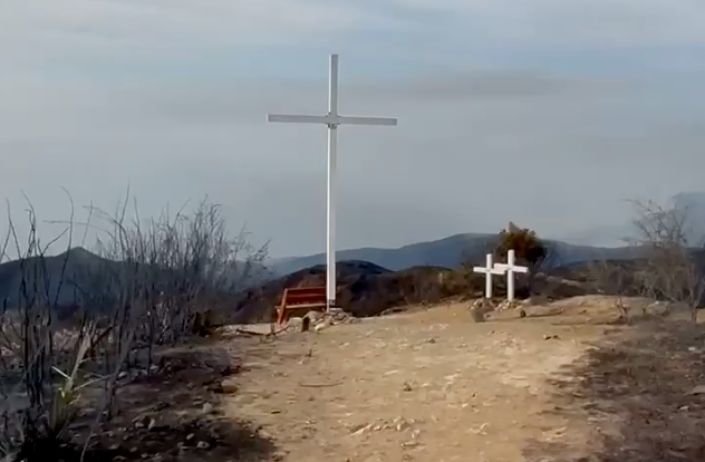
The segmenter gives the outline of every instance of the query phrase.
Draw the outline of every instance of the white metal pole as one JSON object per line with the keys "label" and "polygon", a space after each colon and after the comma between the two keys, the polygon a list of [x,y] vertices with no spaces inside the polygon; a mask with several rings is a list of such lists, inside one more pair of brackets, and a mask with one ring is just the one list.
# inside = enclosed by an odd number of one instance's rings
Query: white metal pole
{"label": "white metal pole", "polygon": [[[328,168],[327,185],[327,271],[326,286],[328,311],[335,306],[336,300],[336,262],[335,227],[336,217],[335,208],[336,204],[335,189],[337,138],[337,126],[333,124],[329,124],[328,129],[328,160],[327,164]],[[337,106],[338,90],[338,56],[334,53],[330,58],[329,91],[329,115],[333,116],[337,116],[338,110]]]}
{"label": "white metal pole", "polygon": [[514,270],[513,272],[515,261],[515,250],[508,250],[508,257],[507,282],[507,298],[510,303],[514,300]]}
{"label": "white metal pole", "polygon": [[486,257],[486,298],[491,300],[493,295],[492,292],[492,273],[493,261],[492,254],[487,254]]}
{"label": "white metal pole", "polygon": [[326,281],[327,293],[328,309],[335,307],[336,293],[336,261],[335,238],[335,184],[336,162],[336,147],[337,129],[333,127],[328,127],[328,159],[327,204],[327,277]]}

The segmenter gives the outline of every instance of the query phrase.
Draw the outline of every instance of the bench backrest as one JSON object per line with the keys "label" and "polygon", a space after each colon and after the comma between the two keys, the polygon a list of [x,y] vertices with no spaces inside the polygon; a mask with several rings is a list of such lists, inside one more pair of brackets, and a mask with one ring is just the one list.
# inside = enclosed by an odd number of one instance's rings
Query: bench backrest
{"label": "bench backrest", "polygon": [[301,288],[292,288],[284,290],[280,304],[277,308],[278,316],[278,322],[281,326],[290,316],[297,315],[304,315],[311,310],[316,310],[320,311],[325,310],[327,304],[326,287],[303,287]]}
{"label": "bench backrest", "polygon": [[285,289],[282,299],[282,306],[291,306],[299,304],[324,303],[326,302],[326,287],[306,287],[304,288],[293,288]]}

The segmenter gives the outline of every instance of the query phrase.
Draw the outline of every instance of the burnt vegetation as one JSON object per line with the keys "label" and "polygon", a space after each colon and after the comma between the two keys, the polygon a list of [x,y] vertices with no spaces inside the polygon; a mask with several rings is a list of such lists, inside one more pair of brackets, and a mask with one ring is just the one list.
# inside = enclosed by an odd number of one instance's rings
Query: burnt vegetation
{"label": "burnt vegetation", "polygon": [[[0,459],[33,461],[91,459],[99,450],[93,443],[93,430],[121,413],[120,381],[129,370],[155,371],[155,354],[159,347],[179,344],[211,323],[227,298],[238,292],[259,267],[266,254],[266,247],[255,248],[248,243],[244,232],[232,237],[228,234],[220,207],[203,200],[191,213],[164,214],[157,219],[143,220],[139,215],[137,205],[128,195],[112,215],[94,208],[87,208],[87,221],[78,224],[73,209],[61,233],[46,244],[41,240],[40,223],[32,206],[27,204],[27,235],[20,235],[12,219],[8,218],[7,232],[0,243],[0,262],[14,258],[10,268],[16,276],[5,285],[0,317]],[[88,402],[92,409],[90,430],[77,442],[71,428]],[[99,230],[95,251],[99,258],[83,250],[72,249],[76,241],[85,240],[88,229]],[[58,241],[67,247],[59,257],[49,255]],[[83,239],[75,236],[81,228]],[[75,259],[88,261],[78,265]]]}

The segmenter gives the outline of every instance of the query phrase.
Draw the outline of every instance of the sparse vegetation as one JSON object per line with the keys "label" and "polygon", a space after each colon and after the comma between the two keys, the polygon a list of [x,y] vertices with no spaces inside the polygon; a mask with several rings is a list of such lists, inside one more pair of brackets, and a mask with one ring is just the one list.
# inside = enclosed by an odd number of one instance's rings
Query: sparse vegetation
{"label": "sparse vegetation", "polygon": [[[73,211],[62,233],[47,244],[41,243],[36,214],[30,203],[28,209],[29,233],[25,238],[19,236],[11,217],[0,250],[0,264],[13,250],[22,270],[17,295],[11,302],[4,300],[0,314],[0,392],[3,402],[0,406],[0,457],[9,460],[44,461],[71,442],[65,433],[76,417],[83,390],[102,390],[95,414],[96,422],[111,418],[119,409],[118,380],[123,369],[138,366],[150,371],[155,347],[178,342],[196,331],[203,331],[212,320],[223,297],[234,294],[259,267],[266,254],[266,247],[255,248],[248,243],[244,231],[233,238],[228,235],[221,209],[207,201],[201,202],[192,213],[163,214],[159,219],[143,221],[129,195],[113,215],[91,208],[87,222],[80,225],[100,230],[96,250],[104,259],[87,269],[89,286],[78,286],[76,276],[67,274],[76,225]],[[60,321],[57,316],[60,295],[69,288],[75,293],[78,310],[69,320]],[[47,260],[52,246],[62,238],[67,242],[60,272],[48,271]],[[85,454],[89,440],[75,450]]]}
{"label": "sparse vegetation", "polygon": [[689,306],[693,322],[697,321],[697,310],[705,290],[705,281],[701,270],[696,263],[694,249],[690,248],[687,241],[685,225],[687,221],[687,211],[679,208],[666,208],[653,202],[634,202],[637,216],[635,222],[640,234],[636,242],[646,250],[647,257],[635,275],[636,280],[643,295],[652,298]]}
{"label": "sparse vegetation", "polygon": [[518,263],[527,265],[529,269],[529,273],[527,279],[527,289],[530,294],[536,274],[547,256],[547,248],[538,237],[535,231],[525,228],[519,228],[515,224],[510,222],[507,228],[499,233],[496,247],[494,252],[497,259],[505,258],[508,251],[514,249]]}
{"label": "sparse vegetation", "polygon": [[590,262],[587,267],[589,279],[594,292],[604,295],[611,295],[615,296],[615,308],[619,313],[619,318],[622,322],[629,323],[629,311],[624,302],[624,297],[630,290],[628,282],[630,278],[625,269],[621,266],[612,262],[601,260],[600,261]]}

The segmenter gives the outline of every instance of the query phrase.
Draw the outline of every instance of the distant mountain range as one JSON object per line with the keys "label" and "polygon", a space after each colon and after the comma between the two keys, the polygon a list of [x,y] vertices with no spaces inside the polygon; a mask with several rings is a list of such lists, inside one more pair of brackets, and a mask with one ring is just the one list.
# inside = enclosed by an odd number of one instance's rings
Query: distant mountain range
{"label": "distant mountain range", "polygon": [[22,297],[22,278],[23,272],[22,265],[26,265],[24,273],[27,278],[28,294],[32,294],[32,286],[35,282],[40,293],[64,309],[68,309],[81,301],[94,284],[96,273],[116,270],[121,263],[106,260],[82,248],[74,248],[60,255],[44,257],[43,263],[36,257],[21,262],[17,260],[0,264],[0,304],[4,303],[13,308]]}
{"label": "distant mountain range", "polygon": [[[25,283],[30,298],[34,292],[34,284],[43,300],[49,299],[52,304],[56,304],[59,310],[69,316],[76,307],[94,303],[95,297],[105,295],[100,292],[113,288],[110,281],[119,275],[131,273],[134,269],[125,262],[109,260],[95,254],[83,248],[77,247],[55,256],[47,256],[40,260],[37,256],[23,261],[15,260],[0,264],[0,308],[5,304],[10,308],[16,307],[20,300],[26,299],[22,294],[22,278],[25,274]],[[249,285],[243,284],[239,287],[243,289],[261,284],[272,278],[263,266],[254,264],[248,274],[247,281]],[[234,264],[229,276],[233,285],[246,279],[240,266]],[[229,288],[228,290],[234,293],[234,289]],[[168,274],[166,270],[163,274]]]}
{"label": "distant mountain range", "polygon": [[[497,235],[491,234],[460,234],[438,240],[413,244],[394,249],[376,248],[363,248],[339,251],[337,257],[339,262],[350,261],[367,262],[391,271],[401,271],[412,268],[427,267],[454,269],[465,263],[483,264],[485,254],[493,248]],[[42,268],[48,276],[49,285],[47,289],[53,299],[59,289],[60,274],[65,271],[64,282],[58,295],[58,305],[69,307],[90,298],[91,287],[95,287],[101,272],[109,271],[119,273],[123,263],[104,259],[82,248],[76,248],[69,251],[67,265],[63,270],[65,253],[57,256],[47,257]],[[593,260],[628,260],[640,257],[639,249],[632,247],[617,247],[613,248],[572,245],[564,242],[551,240],[544,241],[550,252],[543,266],[547,269],[570,266]],[[251,288],[325,263],[325,254],[317,254],[308,256],[277,259],[266,262],[266,270],[257,271],[258,276],[242,288]],[[16,305],[20,291],[21,271],[20,261],[12,261],[0,265],[0,303],[5,301],[10,306]],[[46,279],[41,276],[40,283]]]}
{"label": "distant mountain range", "polygon": [[[403,271],[411,268],[428,267],[454,269],[465,263],[483,264],[485,254],[493,248],[497,235],[469,233],[455,235],[442,239],[411,244],[397,248],[379,248],[369,247],[338,251],[337,258],[338,262],[348,261],[367,262],[392,271]],[[59,305],[70,306],[85,300],[102,272],[111,271],[118,273],[122,268],[123,263],[104,259],[81,247],[69,250],[67,265],[63,267],[66,253],[46,258],[40,269],[49,276],[38,279],[51,281],[48,287],[41,287],[54,297],[59,289],[60,274],[65,270],[65,278],[57,299]],[[613,247],[570,244],[560,240],[544,240],[550,254],[544,263],[544,269],[567,267],[594,260],[630,260],[643,256],[638,247],[618,246]],[[325,255],[321,253],[307,256],[272,259],[265,263],[266,268],[256,267],[244,288],[258,287],[302,270],[325,264]],[[687,211],[686,229],[690,245],[701,247],[705,233],[705,192],[685,192],[673,196],[669,205]],[[20,293],[21,267],[17,260],[0,264],[0,305],[5,302],[10,306],[16,304]],[[635,226],[626,224],[599,228],[600,233],[590,232],[582,233],[583,239],[570,238],[572,242],[593,242],[598,234],[601,242],[620,242],[623,238],[635,235]],[[237,279],[236,270],[232,278]]]}
{"label": "distant mountain range", "polygon": [[[340,261],[356,260],[369,262],[394,271],[420,266],[429,266],[455,268],[466,262],[477,264],[483,264],[485,254],[493,248],[497,234],[476,234],[470,233],[456,235],[438,240],[413,244],[394,249],[384,248],[363,248],[339,251],[336,258]],[[606,259],[611,260],[624,260],[639,257],[639,249],[632,247],[598,247],[574,245],[559,241],[550,240],[544,242],[549,249],[549,256],[545,263],[546,268],[566,266],[587,261]],[[324,253],[307,256],[273,259],[267,265],[273,277],[281,277],[309,267],[326,263]]]}

